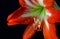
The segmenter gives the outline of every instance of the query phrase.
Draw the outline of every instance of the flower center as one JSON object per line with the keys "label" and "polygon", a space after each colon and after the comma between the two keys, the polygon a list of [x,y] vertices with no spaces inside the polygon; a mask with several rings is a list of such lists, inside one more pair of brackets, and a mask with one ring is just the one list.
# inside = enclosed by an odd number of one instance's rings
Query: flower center
{"label": "flower center", "polygon": [[38,20],[34,22],[34,24],[35,26],[38,22],[38,29],[39,31],[42,21],[44,20],[45,23],[47,28],[49,29],[49,24],[47,20],[47,17],[52,15],[50,13],[44,6],[41,5],[37,5],[39,6],[33,6],[33,8],[30,8],[30,10],[21,16],[26,17],[38,17],[36,19]]}
{"label": "flower center", "polygon": [[33,14],[31,15],[38,17],[36,19],[38,20],[34,22],[36,23],[34,24],[38,24],[38,32],[40,30],[41,26],[44,26],[42,25],[41,25],[43,20],[44,20],[45,23],[47,28],[49,29],[49,24],[47,20],[47,17],[52,15],[50,13],[45,7],[44,7],[40,5],[39,6],[35,6],[30,12],[30,14]]}
{"label": "flower center", "polygon": [[39,5],[40,6],[33,6],[35,7],[31,9],[30,12],[31,15],[36,16],[41,19],[43,18],[44,20],[46,17],[46,10],[43,6]]}

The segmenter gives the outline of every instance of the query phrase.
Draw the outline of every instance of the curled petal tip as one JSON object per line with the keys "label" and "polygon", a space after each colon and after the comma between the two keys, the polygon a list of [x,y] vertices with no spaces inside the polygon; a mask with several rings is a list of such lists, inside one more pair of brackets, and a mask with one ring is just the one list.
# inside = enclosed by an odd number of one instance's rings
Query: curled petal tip
{"label": "curled petal tip", "polygon": [[19,8],[11,14],[9,15],[7,19],[8,23],[8,25],[12,25],[19,24],[22,20],[24,18],[19,17],[23,14],[24,14],[27,9],[28,8],[21,7]]}

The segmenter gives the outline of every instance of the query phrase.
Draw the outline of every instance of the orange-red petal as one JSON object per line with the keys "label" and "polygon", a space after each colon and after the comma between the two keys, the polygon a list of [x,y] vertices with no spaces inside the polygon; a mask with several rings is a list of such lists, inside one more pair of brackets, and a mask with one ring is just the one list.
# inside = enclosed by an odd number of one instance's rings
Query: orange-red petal
{"label": "orange-red petal", "polygon": [[21,17],[22,13],[23,15],[27,9],[23,7],[20,7],[20,8],[8,16],[7,21],[8,21],[8,25],[12,25],[21,24],[28,24],[33,22],[33,18],[31,17],[26,17],[28,18]]}
{"label": "orange-red petal", "polygon": [[29,39],[33,36],[36,31],[36,27],[32,25],[29,25],[24,32],[23,37],[23,39]]}
{"label": "orange-red petal", "polygon": [[19,8],[8,16],[7,21],[11,20],[12,19],[16,19],[22,15],[23,14],[24,14],[27,9],[23,7],[21,7]]}
{"label": "orange-red petal", "polygon": [[27,7],[27,5],[25,1],[23,0],[19,0],[19,4],[23,7]]}
{"label": "orange-red petal", "polygon": [[50,11],[51,15],[52,16],[48,17],[48,22],[51,23],[60,22],[60,10],[58,10],[52,7],[48,7],[46,8]]}
{"label": "orange-red petal", "polygon": [[28,17],[24,18],[25,17],[19,17],[21,18],[12,19],[8,21],[8,24],[9,26],[19,24],[32,24],[34,21],[32,17]]}
{"label": "orange-red petal", "polygon": [[47,25],[44,25],[43,30],[44,39],[58,39],[57,35],[56,34],[56,29],[54,24],[49,24],[49,29],[45,26]]}
{"label": "orange-red petal", "polygon": [[57,18],[55,19],[57,19],[56,22],[60,22],[60,10],[58,10],[57,14]]}
{"label": "orange-red petal", "polygon": [[54,0],[49,0],[51,1],[47,0],[43,0],[44,4],[47,6],[53,6],[54,4]]}

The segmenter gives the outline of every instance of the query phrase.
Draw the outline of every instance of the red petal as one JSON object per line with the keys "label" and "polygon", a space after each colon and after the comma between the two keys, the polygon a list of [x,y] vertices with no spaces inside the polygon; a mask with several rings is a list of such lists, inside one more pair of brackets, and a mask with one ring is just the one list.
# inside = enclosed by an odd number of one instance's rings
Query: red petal
{"label": "red petal", "polygon": [[35,26],[30,26],[32,25],[28,26],[24,32],[23,37],[23,39],[29,39],[33,36],[36,31],[36,30]]}
{"label": "red petal", "polygon": [[60,10],[58,10],[56,21],[56,22],[60,22]]}
{"label": "red petal", "polygon": [[[24,14],[27,9],[23,7],[20,8],[14,12],[10,15],[9,15],[7,19],[8,23],[8,25],[12,25],[21,24],[28,24],[33,22],[32,19],[33,21],[32,17],[26,17],[28,18],[19,17],[23,14]],[[30,23],[30,21],[31,21],[31,22]]]}
{"label": "red petal", "polygon": [[27,5],[24,0],[19,0],[19,4],[23,7],[27,7]]}
{"label": "red petal", "polygon": [[23,14],[24,14],[27,9],[23,7],[22,7],[18,8],[18,9],[8,16],[7,21],[12,20],[10,19],[15,19],[22,15]]}
{"label": "red petal", "polygon": [[51,1],[47,0],[43,0],[44,4],[47,6],[53,6],[54,4],[54,0],[49,0]]}
{"label": "red petal", "polygon": [[56,29],[54,24],[49,24],[49,30],[46,26],[45,24],[43,28],[44,39],[58,39],[57,35],[56,34]]}
{"label": "red petal", "polygon": [[47,9],[51,12],[51,16],[49,17],[48,18],[48,22],[51,23],[60,22],[60,10],[58,10],[52,7],[48,7]]}
{"label": "red petal", "polygon": [[10,26],[11,25],[22,24],[32,24],[34,21],[32,17],[26,17],[28,18],[19,17],[21,18],[12,19],[8,21],[8,25]]}

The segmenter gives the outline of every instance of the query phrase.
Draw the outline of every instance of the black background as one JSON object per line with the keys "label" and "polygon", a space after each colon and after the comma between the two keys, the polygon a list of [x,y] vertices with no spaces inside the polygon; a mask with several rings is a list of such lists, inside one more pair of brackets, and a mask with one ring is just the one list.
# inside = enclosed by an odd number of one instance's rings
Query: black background
{"label": "black background", "polygon": [[[18,0],[0,0],[0,39],[22,39],[22,37],[23,33],[27,26],[28,25],[15,25],[12,27],[8,27],[7,23],[6,19],[7,21],[7,16],[13,12],[20,7],[20,6],[18,2]],[[35,35],[30,39],[43,39],[43,35],[42,32],[36,32]],[[60,23],[56,23],[56,27],[57,31],[56,32],[59,38],[60,39]],[[56,0],[57,3],[60,7],[60,1],[58,0]]]}

